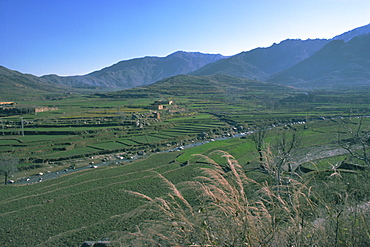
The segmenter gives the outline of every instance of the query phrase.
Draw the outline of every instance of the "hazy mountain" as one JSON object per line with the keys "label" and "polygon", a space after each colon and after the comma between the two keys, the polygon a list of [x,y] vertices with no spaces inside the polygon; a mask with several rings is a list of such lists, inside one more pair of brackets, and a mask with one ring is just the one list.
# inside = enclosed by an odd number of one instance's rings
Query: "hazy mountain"
{"label": "hazy mountain", "polygon": [[12,101],[18,99],[31,99],[50,96],[50,95],[70,92],[71,88],[52,82],[46,80],[29,74],[23,74],[17,71],[14,71],[1,66],[0,67],[0,101],[8,100]]}
{"label": "hazy mountain", "polygon": [[[350,47],[367,46],[363,44],[352,43],[354,38],[366,36],[370,31],[370,24],[352,30],[337,36],[330,40],[321,39],[309,40],[289,39],[265,48],[258,48],[229,57],[225,57],[219,54],[205,54],[197,52],[176,52],[165,57],[145,57],[122,61],[110,66],[86,75],[61,77],[56,75],[47,75],[40,78],[34,77],[30,81],[38,80],[49,85],[53,83],[57,89],[59,84],[77,88],[89,88],[124,89],[147,85],[163,79],[177,75],[188,74],[197,76],[223,74],[249,79],[278,82],[288,85],[303,86],[307,88],[313,88],[320,86],[319,81],[324,82],[329,86],[342,78],[351,79],[355,85],[366,82],[367,69],[366,61],[361,60],[368,52],[360,47],[361,52],[357,53]],[[329,46],[325,46],[331,41],[336,41]],[[336,50],[332,54],[328,49]],[[344,50],[351,54],[343,54]],[[309,83],[317,83],[311,87]],[[339,56],[346,56],[345,58]]]}
{"label": "hazy mountain", "polygon": [[300,63],[271,78],[269,81],[282,84],[312,89],[313,88],[335,88],[342,89],[354,86],[359,86],[370,85],[370,34],[365,34],[352,38],[350,41],[346,42],[342,40],[333,40],[313,55]]}
{"label": "hazy mountain", "polygon": [[241,53],[226,59],[220,60],[214,63],[209,64],[198,70],[190,74],[195,75],[202,75],[225,74],[244,78],[262,80],[268,79],[271,75],[284,70],[302,61],[310,56],[327,44],[329,41],[324,39],[306,40],[295,40],[289,39],[265,48],[259,48],[246,52]]}
{"label": "hazy mountain", "polygon": [[197,52],[187,52],[179,51],[164,57],[150,57],[138,58],[119,62],[113,65],[98,71],[93,72],[87,75],[81,76],[60,77],[55,75],[51,75],[43,76],[43,78],[59,83],[76,87],[84,87],[85,85],[115,88],[130,88],[138,86],[150,84],[161,79],[181,74],[186,74],[200,68],[209,63],[212,63],[225,57],[219,54],[205,54]]}
{"label": "hazy mountain", "polygon": [[331,40],[343,40],[346,42],[350,41],[353,38],[362,35],[369,34],[370,32],[370,24],[360,27],[354,29],[337,36],[336,36]]}
{"label": "hazy mountain", "polygon": [[[353,38],[365,36],[370,33],[370,24],[352,30],[334,37],[332,40],[321,39],[309,40],[293,40],[289,39],[265,48],[258,48],[247,52],[243,52],[234,56],[207,65],[198,70],[191,73],[193,75],[202,75],[225,74],[244,78],[271,81],[288,85],[303,86],[307,88],[314,88],[323,86],[323,84],[309,85],[308,81],[313,80],[319,80],[318,75],[321,81],[329,82],[326,86],[332,87],[328,85],[340,80],[343,75],[343,82],[351,78],[355,85],[362,84],[360,81],[366,82],[367,68],[360,62],[352,62],[356,59],[352,57],[348,65],[343,65],[349,58],[343,60],[341,66],[330,65],[336,71],[330,71],[329,67],[329,63],[339,63],[341,60],[332,61],[343,55],[342,53],[334,54],[328,54],[328,51],[321,51],[330,41],[337,40],[341,44],[351,41]],[[304,64],[313,63],[305,71],[297,69],[296,64],[304,63]],[[359,54],[352,52],[352,56],[359,56],[366,54],[366,48],[363,48],[364,54]],[[316,52],[321,52],[316,56]],[[357,58],[361,61],[361,56]],[[328,64],[325,67],[323,63]],[[304,62],[306,58],[308,62]],[[357,46],[360,44],[353,44]],[[317,59],[320,55],[322,57]],[[296,68],[291,70],[292,67]]]}
{"label": "hazy mountain", "polygon": [[41,78],[52,82],[57,83],[60,85],[64,85],[76,88],[95,88],[93,87],[109,88],[114,87],[114,84],[110,83],[109,81],[101,80],[97,78],[88,75],[76,76],[66,76],[50,75],[46,75],[41,77]]}

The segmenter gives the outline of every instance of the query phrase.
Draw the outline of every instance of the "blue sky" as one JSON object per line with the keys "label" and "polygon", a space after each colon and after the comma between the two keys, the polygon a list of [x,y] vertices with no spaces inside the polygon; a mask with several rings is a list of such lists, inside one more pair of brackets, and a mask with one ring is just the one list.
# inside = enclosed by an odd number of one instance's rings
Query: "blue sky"
{"label": "blue sky", "polygon": [[0,65],[15,70],[36,75],[54,74],[63,75],[82,75],[111,65],[122,60],[147,56],[165,56],[179,50],[232,55],[259,47],[267,47],[288,38],[312,39],[317,38],[331,38],[344,32],[370,23],[370,0],[365,0],[0,0]]}

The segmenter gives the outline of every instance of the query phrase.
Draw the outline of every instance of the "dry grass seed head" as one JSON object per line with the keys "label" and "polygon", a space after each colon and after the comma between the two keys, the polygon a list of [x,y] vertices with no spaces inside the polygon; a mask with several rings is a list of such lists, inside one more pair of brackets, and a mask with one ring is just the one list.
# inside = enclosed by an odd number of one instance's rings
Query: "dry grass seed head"
{"label": "dry grass seed head", "polygon": [[152,198],[141,193],[132,191],[124,190],[123,190],[124,192],[140,197],[149,201],[154,201]]}
{"label": "dry grass seed head", "polygon": [[224,172],[223,171],[222,167],[220,166],[219,165],[219,164],[212,159],[207,156],[200,154],[194,154],[191,156],[197,156],[204,159],[206,163],[210,163],[208,164],[213,165],[214,168],[220,173]]}
{"label": "dry grass seed head", "polygon": [[205,184],[212,184],[228,193],[231,193],[234,189],[229,182],[223,175],[224,175],[224,172],[220,173],[218,171],[208,168],[203,168],[201,169],[204,175],[205,176],[200,176],[196,178],[202,180],[203,180],[207,183]]}
{"label": "dry grass seed head", "polygon": [[190,210],[192,211],[192,207],[188,202],[182,195],[181,193],[173,183],[167,179],[162,175],[156,172],[155,172],[167,185],[176,197],[180,199],[189,209]]}
{"label": "dry grass seed head", "polygon": [[240,198],[246,201],[246,198],[244,189],[244,185],[242,181],[242,176],[244,179],[245,175],[244,172],[241,171],[241,168],[237,161],[230,155],[224,155],[227,159],[228,164],[233,174],[235,179],[238,186],[238,190]]}

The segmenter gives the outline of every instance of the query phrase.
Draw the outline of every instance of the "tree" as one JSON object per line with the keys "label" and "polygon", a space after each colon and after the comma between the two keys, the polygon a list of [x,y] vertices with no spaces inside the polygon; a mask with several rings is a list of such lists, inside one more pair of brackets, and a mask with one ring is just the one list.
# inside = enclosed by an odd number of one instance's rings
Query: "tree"
{"label": "tree", "polygon": [[263,162],[263,151],[265,143],[265,140],[267,133],[268,128],[267,123],[258,124],[256,130],[252,133],[251,137],[253,142],[254,142],[256,150],[258,151],[259,155],[260,162]]}
{"label": "tree", "polygon": [[282,131],[279,136],[278,134],[277,149],[277,157],[276,164],[275,164],[277,168],[277,183],[281,183],[281,175],[283,170],[283,166],[285,165],[289,166],[287,168],[289,172],[293,172],[294,170],[292,162],[292,157],[293,151],[298,145],[300,141],[300,137],[296,131]]}
{"label": "tree", "polygon": [[0,174],[4,174],[4,180],[5,178],[4,184],[7,184],[8,180],[8,178],[11,174],[17,170],[16,165],[18,164],[19,160],[16,158],[12,156],[8,155],[2,155],[0,158]]}
{"label": "tree", "polygon": [[[338,134],[338,144],[344,149],[353,157],[364,162],[368,168],[370,165],[370,160],[368,155],[368,151],[370,144],[370,126],[364,123],[366,117],[361,116],[358,122],[353,121],[351,117],[349,120],[341,120],[339,128],[337,132]],[[344,134],[346,138],[343,138],[343,134]]]}
{"label": "tree", "polygon": [[121,106],[116,106],[117,113],[118,117],[117,116],[118,121],[122,123],[123,124],[126,117],[126,116],[125,112],[121,110]]}
{"label": "tree", "polygon": [[276,137],[276,141],[272,144],[267,143],[266,146],[262,152],[263,156],[263,160],[261,163],[262,168],[272,177],[276,185],[281,185],[287,182],[283,180],[283,178],[287,179],[289,177],[293,178],[298,174],[294,173],[298,165],[294,163],[295,150],[298,146],[301,139],[300,135],[294,130],[283,130],[279,133],[275,133]]}

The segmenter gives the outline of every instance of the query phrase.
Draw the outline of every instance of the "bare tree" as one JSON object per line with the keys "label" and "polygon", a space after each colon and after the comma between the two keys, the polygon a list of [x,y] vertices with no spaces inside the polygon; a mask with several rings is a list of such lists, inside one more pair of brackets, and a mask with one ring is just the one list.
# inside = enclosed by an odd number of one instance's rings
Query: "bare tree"
{"label": "bare tree", "polygon": [[[368,151],[370,144],[370,126],[364,123],[364,116],[359,117],[359,122],[355,122],[351,119],[347,120],[348,121],[342,120],[337,132],[338,134],[338,144],[344,149],[353,157],[364,162],[368,168],[370,165],[370,161],[368,155]],[[343,134],[347,136],[343,137]]]}
{"label": "bare tree", "polygon": [[294,169],[292,165],[292,158],[293,150],[298,146],[300,141],[300,137],[296,131],[284,131],[279,135],[277,145],[277,151],[278,155],[277,156],[278,160],[276,161],[277,171],[277,179],[279,183],[281,179],[281,174],[283,169],[282,165],[287,165],[288,167],[289,172],[293,172]]}
{"label": "bare tree", "polygon": [[[272,177],[277,185],[283,185],[283,177],[293,177],[294,172],[296,168],[294,165],[294,151],[298,146],[301,139],[299,135],[296,131],[285,131],[285,130],[280,133],[276,134],[276,141],[272,144],[267,143],[265,148],[262,152],[264,156],[263,157],[263,162],[261,162],[261,165],[266,172]],[[291,176],[285,175],[289,172]]]}
{"label": "bare tree", "polygon": [[117,106],[116,109],[117,109],[118,121],[122,124],[124,123],[126,116],[125,112],[121,110],[121,106]]}
{"label": "bare tree", "polygon": [[18,164],[19,160],[16,158],[12,156],[8,155],[2,155],[0,158],[0,173],[4,174],[4,180],[5,178],[4,184],[7,184],[8,180],[8,177],[17,170],[16,165]]}
{"label": "bare tree", "polygon": [[263,162],[263,152],[265,144],[265,140],[267,133],[268,127],[266,123],[258,124],[256,130],[252,133],[251,137],[256,149],[259,154],[260,163],[261,162]]}

